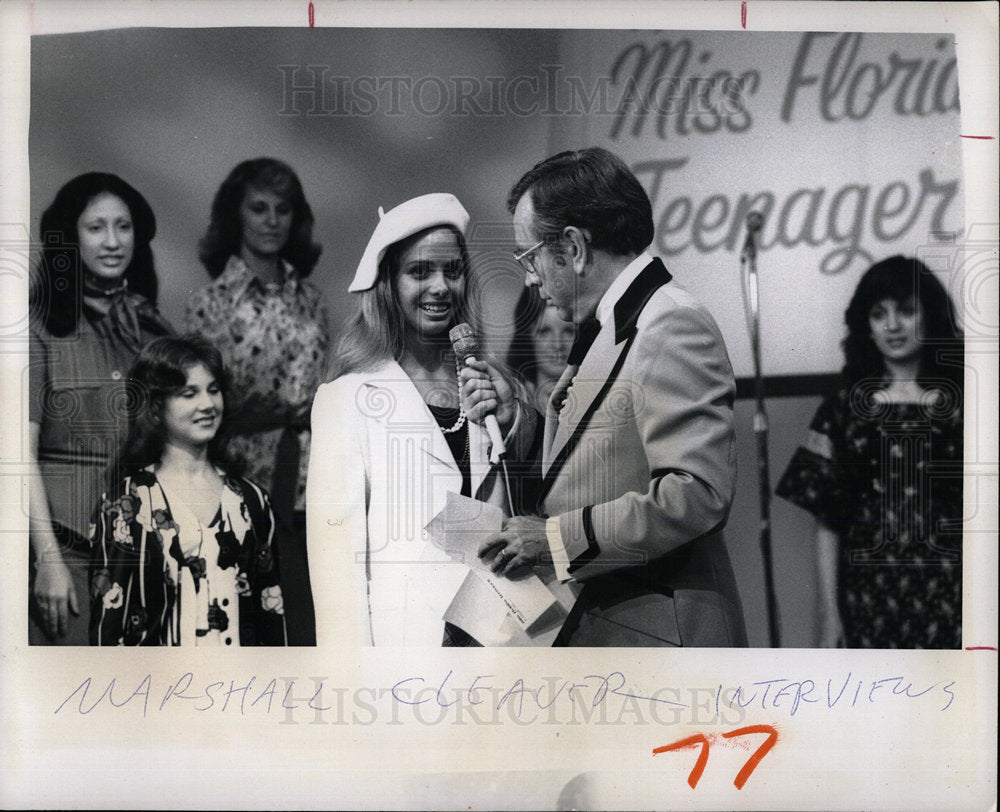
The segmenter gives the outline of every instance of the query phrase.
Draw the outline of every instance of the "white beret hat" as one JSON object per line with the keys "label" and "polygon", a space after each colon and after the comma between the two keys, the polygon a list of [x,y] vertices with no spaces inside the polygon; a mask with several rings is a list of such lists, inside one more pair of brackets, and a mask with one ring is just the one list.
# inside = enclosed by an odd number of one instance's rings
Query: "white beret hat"
{"label": "white beret hat", "polygon": [[376,282],[379,264],[389,246],[430,227],[441,225],[453,225],[464,237],[469,223],[469,214],[454,195],[447,193],[431,193],[411,199],[386,212],[379,208],[379,222],[370,239],[359,264],[354,278],[349,287],[349,293],[370,289]]}

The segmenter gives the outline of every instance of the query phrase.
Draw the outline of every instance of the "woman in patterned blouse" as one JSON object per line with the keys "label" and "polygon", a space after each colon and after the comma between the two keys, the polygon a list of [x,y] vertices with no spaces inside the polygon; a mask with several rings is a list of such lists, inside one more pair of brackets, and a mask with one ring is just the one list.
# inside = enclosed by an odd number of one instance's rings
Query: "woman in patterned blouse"
{"label": "woman in patterned blouse", "polygon": [[98,501],[93,528],[91,642],[96,645],[166,645],[205,646],[282,645],[286,642],[277,556],[272,549],[274,521],[266,492],[241,476],[226,450],[227,390],[221,354],[199,336],[158,338],[145,345],[129,375],[132,408],[128,439],[118,465],[124,478]]}
{"label": "woman in patterned blouse", "polygon": [[948,294],[932,272],[920,261],[896,255],[874,265],[861,279],[844,317],[849,331],[843,345],[846,359],[840,390],[824,400],[813,419],[807,444],[797,450],[778,487],[777,493],[814,514],[817,519],[819,595],[819,645],[865,648],[957,648],[961,646],[962,590],[962,465],[963,341]]}
{"label": "woman in patterned blouse", "polygon": [[314,645],[315,633],[305,545],[305,484],[310,440],[309,417],[313,396],[327,370],[328,321],[318,288],[305,281],[320,256],[321,247],[312,241],[313,216],[296,173],[286,164],[273,158],[261,158],[244,162],[235,167],[218,190],[213,203],[209,228],[200,245],[200,258],[214,282],[193,294],[188,304],[186,326],[210,340],[221,350],[239,402],[232,450],[248,460],[250,477],[269,487],[277,520],[277,545],[281,550],[290,644]]}

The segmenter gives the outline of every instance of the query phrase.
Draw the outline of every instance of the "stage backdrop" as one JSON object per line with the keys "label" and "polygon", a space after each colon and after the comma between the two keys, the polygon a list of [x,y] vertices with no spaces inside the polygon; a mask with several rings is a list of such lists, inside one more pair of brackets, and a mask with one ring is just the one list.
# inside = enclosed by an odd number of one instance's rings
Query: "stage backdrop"
{"label": "stage backdrop", "polygon": [[745,239],[747,214],[754,210],[765,216],[758,257],[765,375],[834,372],[841,364],[842,313],[861,273],[874,261],[895,253],[931,255],[927,248],[952,242],[963,230],[958,80],[952,38],[944,35],[796,33],[569,31],[560,33],[558,59],[542,69],[545,101],[551,112],[553,150],[598,144],[621,154],[641,179],[653,203],[656,237],[652,250],[663,257],[674,276],[704,301],[720,323],[738,376],[753,374],[739,277],[739,254]]}
{"label": "stage backdrop", "polygon": [[470,212],[474,226],[473,256],[502,313],[489,320],[502,339],[508,298],[524,278],[510,258],[514,238],[504,203],[510,184],[547,150],[548,118],[511,112],[506,100],[523,93],[519,77],[533,77],[556,48],[554,31],[245,28],[237,29],[133,29],[33,37],[30,142],[32,234],[37,236],[38,218],[61,184],[79,172],[99,169],[120,174],[148,197],[160,224],[153,246],[161,279],[161,310],[179,324],[188,293],[209,281],[197,258],[197,243],[207,227],[212,197],[228,172],[241,160],[267,155],[286,160],[298,172],[316,219],[315,237],[324,247],[312,280],[326,293],[333,324],[339,327],[353,307],[346,290],[383,205],[386,209],[417,195],[437,191],[455,192]]}

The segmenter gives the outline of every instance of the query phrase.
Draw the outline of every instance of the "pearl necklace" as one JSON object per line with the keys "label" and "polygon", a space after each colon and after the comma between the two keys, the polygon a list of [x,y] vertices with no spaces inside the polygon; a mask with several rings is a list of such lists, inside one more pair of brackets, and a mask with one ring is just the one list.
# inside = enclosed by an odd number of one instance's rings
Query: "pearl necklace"
{"label": "pearl necklace", "polygon": [[449,428],[442,428],[441,431],[445,434],[449,434],[457,432],[462,428],[466,421],[466,414],[463,409],[460,408],[460,414],[454,425]]}
{"label": "pearl necklace", "polygon": [[[460,406],[459,415],[454,425],[449,428],[442,428],[441,431],[445,434],[449,434],[457,432],[464,426],[467,417],[463,407]],[[459,374],[459,365],[456,358],[456,376],[459,382],[459,395],[461,399],[461,384]]]}

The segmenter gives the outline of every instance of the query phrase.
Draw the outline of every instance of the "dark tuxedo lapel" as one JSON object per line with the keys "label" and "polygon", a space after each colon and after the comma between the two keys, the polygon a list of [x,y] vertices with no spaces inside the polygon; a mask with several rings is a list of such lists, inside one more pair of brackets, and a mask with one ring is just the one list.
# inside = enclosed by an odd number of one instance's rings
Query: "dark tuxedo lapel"
{"label": "dark tuxedo lapel", "polygon": [[615,342],[620,343],[635,334],[637,321],[643,309],[655,291],[672,280],[672,276],[659,258],[654,258],[640,273],[615,305],[614,314],[616,329]]}
{"label": "dark tuxedo lapel", "polygon": [[613,325],[607,324],[599,333],[585,357],[573,376],[573,380],[565,401],[558,414],[558,423],[550,451],[550,459],[556,459],[600,393],[601,388],[608,379],[624,347],[615,345]]}
{"label": "dark tuxedo lapel", "polygon": [[636,323],[643,309],[655,291],[670,281],[671,276],[660,259],[654,258],[639,274],[615,305],[613,322],[606,323],[581,363],[560,418],[551,448],[545,456],[551,463],[544,477],[542,488],[542,499],[547,494],[565,462],[574,449],[592,416],[614,383],[637,332]]}

